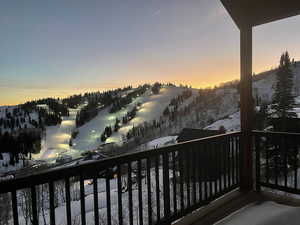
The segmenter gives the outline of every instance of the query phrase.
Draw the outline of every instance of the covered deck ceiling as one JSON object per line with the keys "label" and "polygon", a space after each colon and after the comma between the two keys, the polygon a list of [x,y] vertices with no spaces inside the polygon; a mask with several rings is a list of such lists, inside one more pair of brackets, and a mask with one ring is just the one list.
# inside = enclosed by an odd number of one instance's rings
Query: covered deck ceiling
{"label": "covered deck ceiling", "polygon": [[240,29],[245,26],[251,26],[251,27],[271,22],[281,19],[287,18],[293,16],[300,15],[300,0],[220,0],[236,24]]}

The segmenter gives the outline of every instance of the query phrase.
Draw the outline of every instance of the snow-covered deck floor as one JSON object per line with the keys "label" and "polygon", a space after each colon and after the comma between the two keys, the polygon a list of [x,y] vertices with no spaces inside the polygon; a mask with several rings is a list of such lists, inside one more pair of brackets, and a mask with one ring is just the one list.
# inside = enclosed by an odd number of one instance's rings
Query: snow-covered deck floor
{"label": "snow-covered deck floor", "polygon": [[253,191],[249,192],[241,192],[236,190],[214,201],[208,205],[185,217],[176,223],[176,225],[208,225],[212,224],[217,225],[296,225],[300,224],[300,199],[293,198],[286,195],[281,195],[270,192],[263,191],[259,193]]}
{"label": "snow-covered deck floor", "polygon": [[275,203],[277,202],[268,201],[266,202],[253,203],[243,208],[227,217],[219,222],[215,223],[215,225],[272,225],[298,225],[300,222],[300,207],[296,207]]}

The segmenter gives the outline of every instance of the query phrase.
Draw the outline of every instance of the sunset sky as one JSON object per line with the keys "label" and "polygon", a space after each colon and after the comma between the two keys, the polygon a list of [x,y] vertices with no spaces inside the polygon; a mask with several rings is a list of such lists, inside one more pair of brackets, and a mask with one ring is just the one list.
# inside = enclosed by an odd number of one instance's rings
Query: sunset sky
{"label": "sunset sky", "polygon": [[[111,89],[131,84],[135,85],[155,81],[181,83],[200,88],[239,78],[239,31],[221,4],[219,0],[42,0],[2,0],[0,10],[0,105],[14,104],[21,103],[27,100],[51,96],[58,97],[88,91]],[[300,60],[300,16],[254,28],[254,43],[253,66],[256,73],[277,66],[281,52],[288,50],[293,58]]]}

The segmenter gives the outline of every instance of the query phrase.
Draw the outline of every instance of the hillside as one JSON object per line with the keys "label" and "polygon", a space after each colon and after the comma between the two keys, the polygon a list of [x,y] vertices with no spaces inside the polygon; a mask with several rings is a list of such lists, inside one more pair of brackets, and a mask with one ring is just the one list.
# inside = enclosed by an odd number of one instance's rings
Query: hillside
{"label": "hillside", "polygon": [[[272,70],[257,75],[254,77],[253,88],[253,96],[255,100],[259,99],[259,102],[264,102],[270,104],[272,100],[272,95],[273,97],[276,78],[276,70]],[[220,119],[209,125],[204,128],[206,129],[210,129],[212,130],[217,129],[222,125],[228,131],[240,131],[240,112],[237,108],[237,110],[234,114],[229,115],[225,118]],[[296,96],[295,101],[296,105],[300,105],[300,62],[296,62],[292,67],[294,76],[294,96]],[[300,110],[298,106],[293,109],[297,114],[300,118]]]}
{"label": "hillside", "polygon": [[[118,132],[113,132],[112,136],[107,139],[105,143],[116,142],[122,142],[122,136],[127,134],[127,132],[135,126],[137,126],[145,122],[151,122],[154,120],[158,120],[162,115],[164,110],[169,104],[172,98],[173,98],[180,94],[184,91],[184,88],[178,87],[163,87],[160,91],[160,93],[156,95],[151,94],[151,91],[149,90],[142,95],[137,98],[125,108],[115,113],[109,113],[109,108],[104,109],[92,120],[82,126],[78,129],[79,133],[77,137],[74,140],[74,148],[79,150],[86,149],[94,149],[101,144],[100,136],[106,126],[113,126],[115,122],[116,118],[120,118],[133,108],[137,103],[141,104],[137,111],[136,116],[130,121],[126,124],[121,126]],[[197,95],[197,90],[193,88],[193,94],[192,98]]]}
{"label": "hillside", "polygon": [[[259,96],[263,101],[269,102],[272,100],[272,96],[274,92],[275,76],[277,70],[272,70],[257,75],[254,79],[253,86],[253,97]],[[294,81],[294,95],[299,97],[300,93],[300,62],[295,62],[295,63],[292,67],[293,72],[295,80]]]}
{"label": "hillside", "polygon": [[[20,125],[14,125],[14,129],[9,128],[12,122],[0,123],[0,131],[3,133],[7,131],[14,132],[20,129],[42,127],[39,110],[45,110],[50,116],[52,112],[48,104],[50,100],[52,108],[60,114],[60,110],[69,110],[64,116],[59,116],[58,124],[50,126],[44,125],[41,142],[41,151],[37,154],[33,154],[33,159],[55,159],[62,155],[70,155],[74,158],[80,157],[83,152],[101,148],[110,143],[115,143],[119,145],[131,143],[128,148],[134,148],[139,145],[146,146],[151,140],[166,136],[175,136],[183,127],[214,129],[218,129],[223,125],[227,131],[239,130],[239,96],[238,85],[235,81],[213,89],[194,89],[186,87],[177,87],[173,85],[158,85],[158,93],[154,93],[154,86],[146,85],[134,88],[130,86],[102,93],[98,92],[81,95],[75,95],[57,102],[51,99],[47,99],[29,103],[27,106],[33,107],[31,111],[25,111],[23,106],[0,107],[0,120],[4,121],[8,119],[19,120]],[[256,101],[270,103],[273,95],[276,69],[253,76],[253,96]],[[296,62],[292,67],[295,76],[294,91],[295,96],[300,96],[300,62]],[[78,125],[78,115],[85,110],[88,117],[84,116]],[[37,103],[38,109],[32,106]]]}

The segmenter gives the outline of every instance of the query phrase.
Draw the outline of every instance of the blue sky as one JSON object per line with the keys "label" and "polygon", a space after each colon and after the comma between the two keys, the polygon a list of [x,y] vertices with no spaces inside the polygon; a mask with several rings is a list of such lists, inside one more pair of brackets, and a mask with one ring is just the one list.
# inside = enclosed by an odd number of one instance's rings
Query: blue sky
{"label": "blue sky", "polygon": [[[188,84],[197,87],[203,87],[238,78],[239,74],[239,32],[221,4],[218,0],[86,0],[47,0],[43,1],[33,0],[2,0],[0,11],[0,105],[21,103],[27,100],[49,96],[59,97],[81,92],[114,88],[130,84],[134,85],[152,81],[172,82]],[[299,39],[299,32],[300,17],[295,17],[278,22],[254,28],[254,71],[258,72],[276,66],[280,55],[283,51],[288,50],[293,58],[299,59],[300,52]]]}

